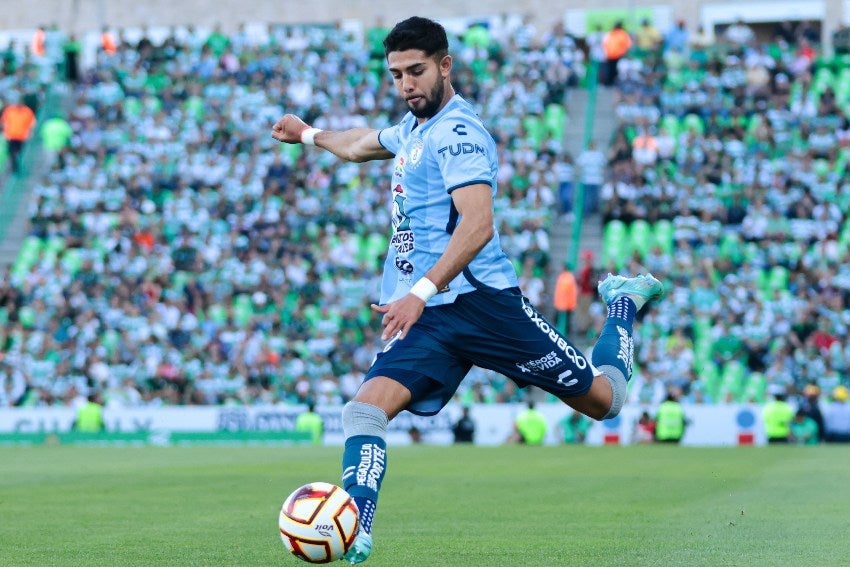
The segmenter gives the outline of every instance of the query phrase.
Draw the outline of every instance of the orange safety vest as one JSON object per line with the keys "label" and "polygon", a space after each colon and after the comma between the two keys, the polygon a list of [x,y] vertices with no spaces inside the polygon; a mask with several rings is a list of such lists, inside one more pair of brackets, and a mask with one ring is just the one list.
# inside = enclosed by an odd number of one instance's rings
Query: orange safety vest
{"label": "orange safety vest", "polygon": [[31,131],[36,121],[33,111],[27,105],[17,104],[19,105],[8,106],[0,115],[0,124],[2,122],[3,134],[7,140],[20,141],[25,141],[30,137]]}
{"label": "orange safety vest", "polygon": [[112,36],[109,32],[103,32],[101,35],[101,44],[103,49],[107,54],[112,55],[116,53],[117,47],[114,40]]}
{"label": "orange safety vest", "polygon": [[562,271],[557,280],[554,293],[554,307],[560,311],[573,311],[577,306],[578,288],[576,279],[572,272],[568,270]]}
{"label": "orange safety vest", "polygon": [[32,41],[32,46],[31,46],[33,54],[40,56],[45,56],[45,39],[46,35],[43,29],[40,28],[35,31]]}
{"label": "orange safety vest", "polygon": [[632,44],[631,38],[626,30],[619,28],[615,28],[608,32],[603,39],[603,48],[606,58],[610,60],[619,59],[625,55]]}

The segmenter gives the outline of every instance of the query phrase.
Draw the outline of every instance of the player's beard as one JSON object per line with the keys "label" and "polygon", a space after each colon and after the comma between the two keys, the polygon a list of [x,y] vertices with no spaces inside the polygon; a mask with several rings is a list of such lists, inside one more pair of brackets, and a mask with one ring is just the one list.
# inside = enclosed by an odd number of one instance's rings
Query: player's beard
{"label": "player's beard", "polygon": [[423,96],[423,100],[418,107],[415,107],[408,102],[408,106],[412,114],[418,118],[431,118],[437,113],[443,100],[445,92],[445,83],[441,80],[435,84],[428,96]]}

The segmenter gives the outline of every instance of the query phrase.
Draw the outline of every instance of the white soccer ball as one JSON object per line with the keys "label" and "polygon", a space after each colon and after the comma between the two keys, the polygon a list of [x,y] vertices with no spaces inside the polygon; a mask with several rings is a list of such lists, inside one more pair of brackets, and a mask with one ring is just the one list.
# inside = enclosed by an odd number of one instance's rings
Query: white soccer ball
{"label": "white soccer ball", "polygon": [[351,496],[341,487],[326,482],[313,482],[296,489],[284,502],[279,515],[279,531],[284,544],[293,555],[309,563],[327,563],[341,559],[354,542],[359,526],[358,510]]}

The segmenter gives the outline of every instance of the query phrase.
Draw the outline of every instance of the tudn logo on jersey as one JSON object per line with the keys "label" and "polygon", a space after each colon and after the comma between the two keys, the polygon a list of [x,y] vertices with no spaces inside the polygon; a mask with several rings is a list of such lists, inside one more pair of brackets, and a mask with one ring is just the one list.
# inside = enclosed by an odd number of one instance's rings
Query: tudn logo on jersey
{"label": "tudn logo on jersey", "polygon": [[481,154],[487,157],[487,150],[483,146],[466,142],[448,145],[438,149],[438,154],[445,159],[447,155],[456,156],[464,154]]}
{"label": "tudn logo on jersey", "polygon": [[404,177],[404,168],[405,162],[404,157],[399,157],[395,164],[394,175],[398,177]]}
{"label": "tudn logo on jersey", "polygon": [[405,274],[409,275],[413,273],[414,267],[408,258],[409,254],[413,252],[415,245],[414,233],[410,228],[410,219],[405,212],[406,192],[401,184],[394,186],[393,193],[393,201],[392,220],[393,234],[391,240],[391,244],[395,248],[397,255],[395,259],[395,265],[398,270]]}

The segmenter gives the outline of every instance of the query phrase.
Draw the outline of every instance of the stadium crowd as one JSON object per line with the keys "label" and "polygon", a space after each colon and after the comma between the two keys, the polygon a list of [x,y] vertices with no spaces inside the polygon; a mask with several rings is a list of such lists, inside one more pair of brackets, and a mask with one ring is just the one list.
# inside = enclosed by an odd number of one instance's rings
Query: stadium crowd
{"label": "stadium crowd", "polygon": [[[361,114],[373,125],[387,124],[403,112],[384,74],[380,27],[360,37],[336,26],[270,26],[265,33],[177,30],[160,43],[145,35],[131,43],[121,33],[71,85],[68,119],[74,143],[55,146],[50,169],[35,187],[31,210],[32,232],[0,282],[2,405],[72,405],[94,389],[111,405],[303,403],[336,404],[351,397],[380,344],[368,307],[387,242],[386,164],[343,164],[321,152],[274,143],[268,127],[285,111],[298,112],[319,128],[358,127]],[[738,23],[713,43],[677,24],[664,35],[644,21],[634,47],[617,63],[618,129],[607,148],[607,167],[599,201],[605,224],[599,272],[651,272],[670,284],[670,295],[641,318],[631,402],[655,406],[675,387],[685,403],[762,402],[770,391],[794,395],[811,383],[827,393],[849,380],[850,264],[848,260],[850,179],[845,170],[850,156],[850,73],[839,58],[822,57],[805,25],[764,44]],[[562,146],[566,93],[585,77],[585,52],[559,24],[542,35],[527,21],[511,28],[471,27],[453,38],[457,89],[475,103],[503,153],[497,209],[505,249],[516,261],[524,291],[539,306],[548,303],[549,232],[563,204],[559,190],[574,168]],[[475,369],[459,395],[464,402],[520,401],[523,396],[503,377]],[[604,305],[594,302],[590,313],[603,318]]]}
{"label": "stadium crowd", "polygon": [[[77,405],[90,390],[99,392],[107,405],[172,404],[338,403],[351,397],[380,345],[368,305],[377,288],[378,271],[387,243],[386,164],[346,165],[320,153],[275,143],[267,131],[285,110],[307,116],[317,127],[342,128],[359,125],[358,114],[379,125],[402,113],[384,73],[381,50],[339,27],[272,27],[264,34],[183,31],[156,43],[146,35],[131,43],[120,34],[72,84],[67,121],[74,131],[73,142],[61,148],[32,194],[30,235],[1,282],[3,405]],[[456,38],[458,89],[479,104],[483,117],[492,124],[504,159],[499,200],[504,248],[515,258],[525,287],[539,303],[544,292],[556,179],[552,167],[561,150],[565,89],[581,75],[581,52],[559,26],[537,44],[536,31],[523,24],[498,36],[480,26]],[[520,399],[504,378],[489,375],[470,391],[486,386],[491,400]]]}
{"label": "stadium crowd", "polygon": [[616,114],[620,122],[609,150],[608,178],[602,189],[606,269],[636,272],[646,268],[670,284],[672,293],[642,320],[636,355],[641,370],[631,390],[632,401],[656,406],[674,385],[689,402],[763,402],[768,395],[799,395],[808,384],[827,394],[847,385],[850,374],[850,256],[850,222],[850,176],[846,168],[850,154],[850,125],[847,114],[850,97],[850,70],[844,57],[826,57],[813,45],[817,38],[810,24],[783,25],[769,42],[760,41],[748,25],[737,21],[713,43],[681,35],[682,27],[620,61]]}

